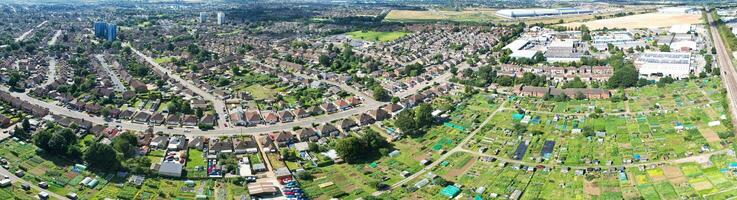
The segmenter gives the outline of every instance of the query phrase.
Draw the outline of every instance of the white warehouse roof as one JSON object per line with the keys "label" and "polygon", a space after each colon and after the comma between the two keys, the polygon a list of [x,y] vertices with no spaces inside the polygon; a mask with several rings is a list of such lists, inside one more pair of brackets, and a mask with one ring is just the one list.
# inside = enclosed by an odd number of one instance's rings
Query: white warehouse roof
{"label": "white warehouse roof", "polygon": [[584,14],[593,13],[593,10],[576,8],[558,8],[556,9],[503,9],[496,12],[497,15],[503,17],[507,18],[528,17],[534,17],[554,15]]}

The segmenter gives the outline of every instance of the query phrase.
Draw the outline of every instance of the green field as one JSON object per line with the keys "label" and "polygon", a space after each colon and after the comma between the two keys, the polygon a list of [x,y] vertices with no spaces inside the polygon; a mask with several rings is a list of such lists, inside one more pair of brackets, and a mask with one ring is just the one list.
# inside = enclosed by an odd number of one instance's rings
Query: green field
{"label": "green field", "polygon": [[357,39],[371,41],[376,41],[387,42],[395,40],[404,36],[408,34],[407,32],[385,32],[365,31],[353,31],[355,32],[350,32],[346,34],[348,35],[354,39]]}

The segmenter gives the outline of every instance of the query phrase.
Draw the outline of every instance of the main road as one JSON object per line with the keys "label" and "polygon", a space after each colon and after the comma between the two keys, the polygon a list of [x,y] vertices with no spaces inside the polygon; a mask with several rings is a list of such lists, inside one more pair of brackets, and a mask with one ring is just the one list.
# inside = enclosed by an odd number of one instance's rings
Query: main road
{"label": "main road", "polygon": [[[172,134],[178,134],[188,136],[219,136],[242,135],[257,135],[264,134],[276,131],[288,131],[295,127],[310,127],[314,124],[328,123],[340,119],[348,118],[355,115],[367,112],[387,104],[381,102],[374,105],[363,105],[352,109],[331,114],[299,119],[292,122],[269,125],[264,125],[252,127],[223,127],[212,130],[204,131],[197,129],[177,128],[169,129],[165,126],[153,126],[125,121],[117,122],[103,119],[104,118],[73,110],[61,106],[56,103],[43,101],[29,96],[25,93],[20,93],[10,92],[8,88],[4,86],[0,86],[0,91],[8,92],[13,96],[30,103],[48,109],[51,114],[82,119],[89,121],[95,124],[107,124],[110,126],[120,127],[125,130],[144,131],[152,127],[155,132],[162,132]],[[416,86],[400,93],[396,96],[403,98],[415,93],[424,87],[429,86],[436,82],[448,81],[449,74],[444,74],[434,80]]]}
{"label": "main road", "polygon": [[706,14],[709,24],[709,26],[713,41],[714,46],[717,50],[717,60],[723,81],[722,81],[727,90],[727,94],[728,106],[731,113],[732,125],[737,127],[737,82],[736,77],[737,73],[732,62],[730,53],[725,46],[725,44],[717,28],[717,25],[709,12]]}

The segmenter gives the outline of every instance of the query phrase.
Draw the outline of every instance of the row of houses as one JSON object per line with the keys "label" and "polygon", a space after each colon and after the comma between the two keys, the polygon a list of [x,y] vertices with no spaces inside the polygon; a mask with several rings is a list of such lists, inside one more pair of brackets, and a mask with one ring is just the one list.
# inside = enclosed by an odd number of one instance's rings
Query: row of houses
{"label": "row of houses", "polygon": [[578,77],[585,82],[602,82],[607,81],[613,74],[613,68],[609,66],[593,66],[571,67],[552,67],[548,66],[544,67],[528,67],[505,64],[500,66],[500,69],[497,74],[500,75],[515,77],[522,77],[524,73],[529,72],[538,75],[544,75],[551,81],[558,83],[572,80]]}
{"label": "row of houses", "polygon": [[553,96],[557,96],[562,94],[567,96],[570,98],[575,98],[579,94],[583,94],[586,98],[591,99],[606,99],[611,97],[610,91],[602,89],[596,88],[591,89],[587,88],[573,88],[561,89],[550,87],[539,87],[518,85],[514,87],[513,91],[516,95],[525,96],[540,97],[544,97],[547,93]]}
{"label": "row of houses", "polygon": [[35,117],[39,117],[37,118],[43,117],[49,114],[49,110],[40,106],[32,104],[26,101],[24,101],[19,98],[13,96],[9,93],[8,92],[0,91],[0,100],[1,100],[8,103],[13,107],[21,109],[26,112],[29,113]]}
{"label": "row of houses", "polygon": [[275,124],[281,122],[285,123],[294,121],[295,119],[304,118],[316,115],[320,115],[326,113],[333,113],[351,109],[361,104],[361,99],[355,96],[347,99],[342,99],[332,102],[326,102],[317,106],[313,106],[307,109],[299,108],[292,110],[284,110],[276,112],[272,111],[267,111],[251,110],[243,111],[242,109],[238,109],[230,113],[229,116],[231,123],[237,126],[253,126],[261,124]]}

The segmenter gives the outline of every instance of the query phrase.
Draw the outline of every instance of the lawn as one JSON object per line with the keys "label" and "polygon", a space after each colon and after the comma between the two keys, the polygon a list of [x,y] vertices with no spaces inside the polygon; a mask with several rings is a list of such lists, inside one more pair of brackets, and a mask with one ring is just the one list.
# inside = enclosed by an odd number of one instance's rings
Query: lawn
{"label": "lawn", "polygon": [[408,34],[410,33],[404,32],[396,32],[398,31],[390,32],[386,32],[366,31],[355,31],[353,32],[346,33],[354,39],[366,40],[371,41],[376,41],[387,42],[395,40]]}
{"label": "lawn", "polygon": [[204,170],[205,165],[206,165],[202,150],[192,149],[190,149],[188,152],[187,162],[185,167],[187,172],[187,177],[206,177],[205,171],[203,170],[197,170],[198,166],[199,167]]}
{"label": "lawn", "polygon": [[248,92],[252,95],[254,99],[260,100],[269,99],[275,99],[277,92],[275,89],[272,89],[266,86],[263,86],[258,84],[254,84],[245,88],[244,90]]}

